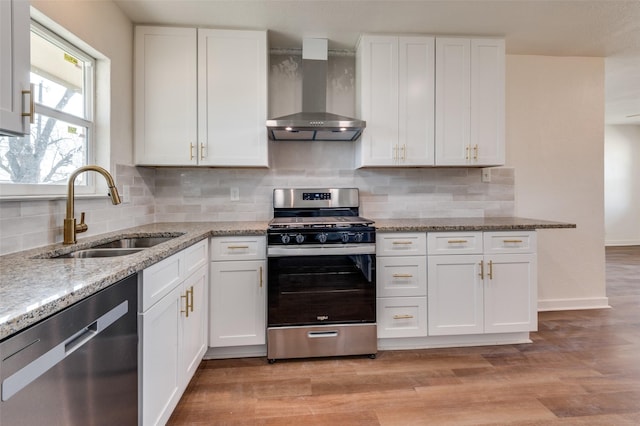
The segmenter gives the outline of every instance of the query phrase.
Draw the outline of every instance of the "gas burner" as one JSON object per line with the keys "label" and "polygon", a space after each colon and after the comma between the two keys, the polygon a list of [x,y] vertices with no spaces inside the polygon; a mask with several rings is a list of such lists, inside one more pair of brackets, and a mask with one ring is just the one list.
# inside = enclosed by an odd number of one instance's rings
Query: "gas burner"
{"label": "gas burner", "polygon": [[269,224],[268,239],[270,246],[295,245],[363,244],[375,242],[375,230],[372,225],[373,221],[359,216],[359,194],[356,188],[344,189],[274,189],[274,217]]}

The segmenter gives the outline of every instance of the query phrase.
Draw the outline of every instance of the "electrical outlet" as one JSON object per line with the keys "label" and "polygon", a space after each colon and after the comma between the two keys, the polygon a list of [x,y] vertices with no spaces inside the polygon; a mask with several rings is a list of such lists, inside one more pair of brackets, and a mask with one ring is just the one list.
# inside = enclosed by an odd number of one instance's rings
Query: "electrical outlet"
{"label": "electrical outlet", "polygon": [[233,201],[239,201],[240,198],[239,189],[238,187],[231,187],[230,190],[230,200]]}
{"label": "electrical outlet", "polygon": [[482,182],[487,183],[491,182],[491,168],[483,168],[482,171]]}

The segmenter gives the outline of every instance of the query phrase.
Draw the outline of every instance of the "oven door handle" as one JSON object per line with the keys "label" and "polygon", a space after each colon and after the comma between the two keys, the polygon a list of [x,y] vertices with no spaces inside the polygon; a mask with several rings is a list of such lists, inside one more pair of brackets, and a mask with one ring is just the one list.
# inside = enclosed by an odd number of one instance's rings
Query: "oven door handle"
{"label": "oven door handle", "polygon": [[339,333],[338,332],[337,330],[333,331],[309,331],[307,334],[308,338],[322,338],[337,337]]}
{"label": "oven door handle", "polygon": [[267,252],[268,257],[284,257],[307,256],[345,255],[375,254],[375,244],[355,244],[333,245],[317,245],[298,246],[272,246],[268,247]]}

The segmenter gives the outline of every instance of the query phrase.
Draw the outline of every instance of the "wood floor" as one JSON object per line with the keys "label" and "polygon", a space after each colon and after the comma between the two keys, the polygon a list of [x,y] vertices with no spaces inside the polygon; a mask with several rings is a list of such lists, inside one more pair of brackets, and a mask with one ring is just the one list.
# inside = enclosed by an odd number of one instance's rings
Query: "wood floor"
{"label": "wood floor", "polygon": [[532,334],[533,344],[466,348],[380,352],[374,361],[364,357],[284,361],[269,365],[264,358],[204,361],[201,365],[170,420],[169,425],[444,425],[640,425],[640,246],[607,248],[607,292],[612,309],[539,313],[539,332]]}

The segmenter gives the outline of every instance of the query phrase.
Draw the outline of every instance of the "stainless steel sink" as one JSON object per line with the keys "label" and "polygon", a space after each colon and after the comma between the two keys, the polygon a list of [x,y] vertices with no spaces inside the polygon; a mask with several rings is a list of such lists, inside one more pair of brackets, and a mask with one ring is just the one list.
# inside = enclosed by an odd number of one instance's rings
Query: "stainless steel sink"
{"label": "stainless steel sink", "polygon": [[148,248],[168,241],[175,238],[173,235],[168,237],[139,237],[123,238],[106,243],[94,246],[93,249],[112,248],[121,248],[125,249],[134,248]]}
{"label": "stainless steel sink", "polygon": [[37,257],[38,258],[58,259],[61,258],[99,258],[123,256],[129,255],[171,240],[185,234],[183,233],[177,233],[167,236],[123,237],[106,243],[98,244],[89,248],[76,250],[65,254],[46,253]]}
{"label": "stainless steel sink", "polygon": [[123,256],[140,252],[145,248],[92,248],[90,249],[84,249],[53,257],[51,258],[97,258],[114,257]]}

